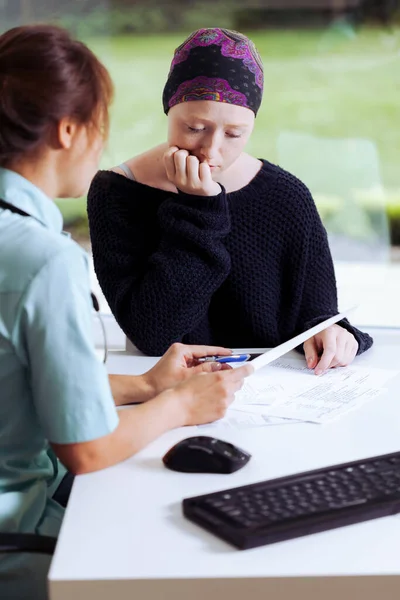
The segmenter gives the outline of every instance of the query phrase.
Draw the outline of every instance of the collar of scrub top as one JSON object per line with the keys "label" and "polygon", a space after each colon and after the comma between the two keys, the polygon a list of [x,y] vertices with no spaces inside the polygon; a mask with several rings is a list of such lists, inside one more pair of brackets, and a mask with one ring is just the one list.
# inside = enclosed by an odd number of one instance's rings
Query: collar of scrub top
{"label": "collar of scrub top", "polygon": [[63,225],[63,217],[58,207],[45,193],[32,183],[17,173],[8,169],[0,168],[0,198],[14,207],[24,212],[47,228],[59,233],[63,233],[62,229]]}

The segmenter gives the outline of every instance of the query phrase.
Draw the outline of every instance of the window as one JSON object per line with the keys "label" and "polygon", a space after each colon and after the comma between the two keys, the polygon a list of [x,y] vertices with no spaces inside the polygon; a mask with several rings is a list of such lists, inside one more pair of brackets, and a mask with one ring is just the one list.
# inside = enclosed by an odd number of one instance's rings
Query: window
{"label": "window", "polygon": [[[116,85],[116,100],[113,108],[110,140],[102,161],[103,167],[108,168],[164,140],[167,125],[161,106],[161,95],[173,50],[189,32],[199,27],[216,25],[244,31],[254,40],[262,56],[265,69],[264,99],[249,148],[251,153],[278,163],[300,177],[311,189],[329,235],[338,281],[340,304],[344,307],[356,301],[360,303],[356,321],[364,325],[400,325],[400,313],[397,308],[400,295],[400,185],[398,130],[400,33],[397,0],[251,0],[243,9],[240,0],[171,0],[167,2],[148,0],[83,0],[77,3],[66,0],[0,0],[0,31],[19,24],[41,21],[55,21],[65,26],[90,45],[108,67]],[[78,240],[89,249],[84,199],[60,202],[66,223]]]}

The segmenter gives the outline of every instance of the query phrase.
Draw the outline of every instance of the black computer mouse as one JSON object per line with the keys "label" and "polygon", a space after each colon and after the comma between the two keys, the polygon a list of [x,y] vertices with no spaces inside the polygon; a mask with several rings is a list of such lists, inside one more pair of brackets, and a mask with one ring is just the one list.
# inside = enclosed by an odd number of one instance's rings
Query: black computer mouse
{"label": "black computer mouse", "polygon": [[196,436],[184,439],[169,449],[162,459],[165,466],[170,469],[176,471],[192,473],[219,473],[226,474],[234,472],[245,466],[250,459],[252,455],[228,442],[208,436]]}

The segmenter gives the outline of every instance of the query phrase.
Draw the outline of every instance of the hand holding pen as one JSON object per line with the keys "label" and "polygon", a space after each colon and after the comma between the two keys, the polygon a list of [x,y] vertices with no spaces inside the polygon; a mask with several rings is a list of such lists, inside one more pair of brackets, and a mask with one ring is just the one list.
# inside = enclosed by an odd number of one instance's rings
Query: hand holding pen
{"label": "hand holding pen", "polygon": [[[232,368],[228,363],[219,361],[224,358],[228,359],[232,357],[232,350],[216,346],[192,345],[187,345],[179,343],[173,343],[161,359],[157,362],[155,366],[142,376],[147,397],[143,399],[149,399],[162,392],[166,389],[172,388],[181,382],[194,375],[202,373],[211,373],[215,371],[229,370]],[[220,359],[218,362],[214,357]]]}

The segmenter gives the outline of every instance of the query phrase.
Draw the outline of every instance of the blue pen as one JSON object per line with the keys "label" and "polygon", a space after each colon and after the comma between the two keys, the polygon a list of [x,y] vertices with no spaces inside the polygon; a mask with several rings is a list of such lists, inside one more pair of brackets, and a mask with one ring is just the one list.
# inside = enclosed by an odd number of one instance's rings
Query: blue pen
{"label": "blue pen", "polygon": [[224,356],[216,355],[203,357],[198,359],[198,363],[213,362],[217,362],[223,364],[223,363],[240,362],[245,362],[250,358],[251,354],[231,354],[233,355]]}

